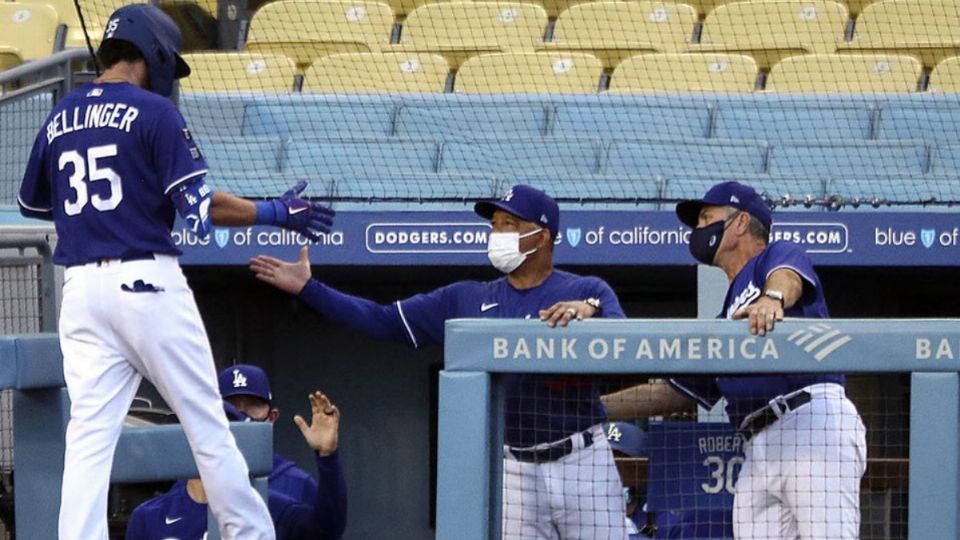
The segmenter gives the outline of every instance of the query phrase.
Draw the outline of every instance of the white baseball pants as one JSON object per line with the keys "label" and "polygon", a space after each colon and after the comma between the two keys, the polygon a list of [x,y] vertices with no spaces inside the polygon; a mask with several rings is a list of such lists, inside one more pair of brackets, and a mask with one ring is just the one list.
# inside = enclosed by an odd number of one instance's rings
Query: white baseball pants
{"label": "white baseball pants", "polygon": [[538,463],[517,461],[507,448],[504,449],[503,468],[502,538],[510,540],[624,540],[628,539],[622,485],[609,444],[601,425],[591,427],[593,443],[584,448],[582,436],[571,437],[574,444],[572,453],[552,462]]}
{"label": "white baseball pants", "polygon": [[[59,520],[60,540],[107,540],[107,500],[110,471],[122,424],[143,376],[152,382],[181,421],[197,464],[210,504],[224,539],[249,540],[271,540],[276,537],[266,505],[250,484],[248,468],[230,432],[216,383],[216,372],[208,340],[195,301],[175,257],[158,255],[155,260],[122,262],[115,260],[66,268],[59,330],[64,362],[64,373],[71,402],[70,420],[66,432],[66,449]],[[125,292],[120,286],[132,287],[136,279],[163,290],[159,292]]]}
{"label": "white baseball pants", "polygon": [[811,393],[811,401],[785,414],[777,421],[744,444],[745,460],[736,485],[734,505],[734,535],[739,540],[783,540],[804,539],[842,540],[859,538],[860,517],[859,502],[861,480],[866,468],[866,451],[865,430],[854,404],[846,398],[843,386],[835,384],[816,384],[803,389]]}

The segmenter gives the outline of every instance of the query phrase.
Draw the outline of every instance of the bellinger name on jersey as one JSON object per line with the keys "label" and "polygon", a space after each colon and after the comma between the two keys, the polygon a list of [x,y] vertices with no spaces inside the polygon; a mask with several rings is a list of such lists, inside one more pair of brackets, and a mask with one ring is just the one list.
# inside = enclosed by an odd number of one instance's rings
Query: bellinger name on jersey
{"label": "bellinger name on jersey", "polygon": [[63,110],[52,116],[46,127],[46,136],[48,144],[59,136],[85,129],[110,127],[130,133],[133,122],[139,117],[139,109],[124,103],[105,103],[101,104],[90,104],[80,107],[73,107],[72,111]]}

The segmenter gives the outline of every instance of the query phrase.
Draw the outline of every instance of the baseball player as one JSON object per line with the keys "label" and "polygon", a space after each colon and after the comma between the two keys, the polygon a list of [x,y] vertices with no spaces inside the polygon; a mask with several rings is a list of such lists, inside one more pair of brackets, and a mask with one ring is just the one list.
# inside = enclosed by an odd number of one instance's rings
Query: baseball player
{"label": "baseball player", "polygon": [[[308,444],[316,453],[319,483],[300,469],[296,469],[310,481],[290,472],[291,463],[275,455],[275,463],[282,459],[282,469],[275,468],[269,478],[269,492],[268,503],[278,539],[293,540],[338,540],[343,533],[346,521],[346,486],[338,452],[338,432],[340,413],[324,394],[318,391],[309,396],[313,416],[310,424],[297,414],[295,420]],[[125,537],[129,540],[201,540],[207,536],[207,498],[203,483],[198,478],[176,483],[168,493],[147,501],[136,508],[131,516]],[[228,419],[236,421],[257,421],[226,400],[224,406]]]}
{"label": "baseball player", "polygon": [[[634,387],[603,397],[613,418],[628,418],[685,409],[692,399],[709,408],[723,396],[731,423],[743,435],[745,460],[734,491],[734,533],[737,539],[854,539],[860,534],[859,490],[866,463],[865,429],[854,405],[845,395],[845,377],[840,374],[785,374],[781,375],[741,375],[706,378],[674,378],[665,383]],[[768,243],[772,217],[769,207],[752,188],[732,181],[713,186],[702,199],[680,202],[675,209],[680,220],[693,229],[690,238],[690,252],[699,262],[723,268],[730,281],[720,318],[747,319],[750,333],[764,336],[785,316],[823,318],[829,317],[820,281],[802,247],[783,241]]]}
{"label": "baseball player", "polygon": [[59,236],[53,261],[66,267],[59,329],[65,379],[72,404],[67,430],[59,524],[60,539],[98,540],[107,538],[107,491],[114,448],[126,413],[143,376],[153,383],[182,422],[224,539],[273,539],[274,533],[266,505],[248,483],[248,469],[229,431],[215,383],[216,374],[207,337],[192,294],[177,263],[179,252],[169,234],[177,212],[197,236],[205,237],[213,225],[276,224],[314,238],[330,224],[331,211],[298,198],[302,184],[277,199],[254,204],[221,191],[214,193],[203,183],[207,165],[171,99],[176,79],[189,75],[189,67],[179,55],[181,35],[171,19],[151,5],[135,4],[121,7],[109,17],[97,56],[106,70],[95,82],[82,86],[64,97],[50,114],[35,141],[17,200],[23,215],[53,221]]}
{"label": "baseball player", "polygon": [[[625,456],[623,457],[639,458],[647,454],[645,433],[635,424],[627,422],[614,422],[603,425],[608,442],[615,457]],[[628,486],[624,483],[623,489],[627,521],[627,527],[630,540],[650,537],[646,533],[648,528],[648,517],[644,507],[641,494],[637,492],[637,488]]]}
{"label": "baseball player", "polygon": [[[559,228],[559,208],[554,200],[538,189],[521,185],[512,187],[501,200],[478,202],[474,211],[493,224],[488,247],[489,260],[505,277],[489,282],[460,281],[433,291],[385,305],[341,293],[312,278],[307,250],[301,250],[299,261],[288,263],[265,255],[251,259],[251,268],[260,279],[299,297],[324,317],[375,338],[395,340],[417,347],[444,342],[444,321],[462,317],[540,319],[554,325],[592,316],[619,318],[624,316],[616,295],[606,283],[596,277],[583,277],[553,269],[553,247]],[[503,502],[503,538],[516,539],[555,538],[625,539],[627,535],[620,480],[602,426],[605,416],[596,386],[590,378],[525,375],[505,375],[505,432]]]}

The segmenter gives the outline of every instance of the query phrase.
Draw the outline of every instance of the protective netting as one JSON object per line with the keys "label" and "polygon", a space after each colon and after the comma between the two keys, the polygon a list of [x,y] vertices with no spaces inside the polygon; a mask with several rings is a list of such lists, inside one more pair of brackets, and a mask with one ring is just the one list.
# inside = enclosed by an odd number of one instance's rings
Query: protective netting
{"label": "protective netting", "polygon": [[[565,202],[656,204],[696,195],[719,179],[740,179],[759,187],[774,204],[799,208],[895,207],[905,205],[947,206],[960,200],[960,145],[955,144],[960,130],[960,43],[956,42],[960,4],[953,0],[886,0],[880,1],[778,0],[663,2],[650,1],[436,2],[417,0],[279,0],[271,2],[162,0],[159,4],[181,27],[193,74],[181,83],[180,105],[211,166],[210,184],[251,196],[267,196],[303,177],[314,180],[308,195],[350,201],[448,201],[495,195],[517,181],[538,185]],[[85,46],[83,29],[72,0],[1,3],[0,68],[42,57],[60,46]],[[21,172],[23,147],[4,145],[0,159],[2,203],[8,204]],[[25,122],[17,104],[0,102],[0,135],[31,139],[40,121]],[[94,47],[115,1],[79,0]]]}

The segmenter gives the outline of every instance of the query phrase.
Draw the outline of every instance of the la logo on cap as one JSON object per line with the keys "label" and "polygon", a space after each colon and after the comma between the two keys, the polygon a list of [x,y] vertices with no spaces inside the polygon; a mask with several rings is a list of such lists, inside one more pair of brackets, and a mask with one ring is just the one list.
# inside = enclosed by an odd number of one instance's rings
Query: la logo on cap
{"label": "la logo on cap", "polygon": [[511,187],[504,195],[502,200],[507,202],[511,201],[514,195],[513,190]]}
{"label": "la logo on cap", "polygon": [[730,200],[730,202],[735,203],[740,203],[740,202],[739,198],[735,195],[731,195]]}
{"label": "la logo on cap", "polygon": [[234,388],[247,387],[247,379],[239,369],[234,369],[233,372],[234,377],[232,383]]}
{"label": "la logo on cap", "polygon": [[549,221],[546,215],[544,214],[543,213],[540,217],[541,224],[542,223],[547,224]]}

